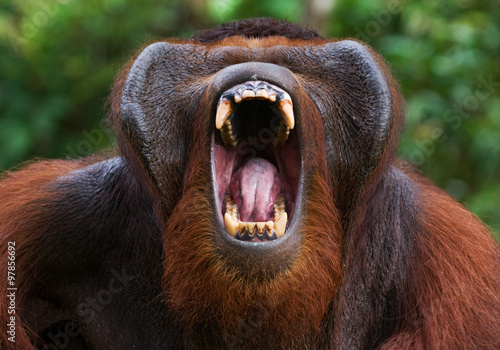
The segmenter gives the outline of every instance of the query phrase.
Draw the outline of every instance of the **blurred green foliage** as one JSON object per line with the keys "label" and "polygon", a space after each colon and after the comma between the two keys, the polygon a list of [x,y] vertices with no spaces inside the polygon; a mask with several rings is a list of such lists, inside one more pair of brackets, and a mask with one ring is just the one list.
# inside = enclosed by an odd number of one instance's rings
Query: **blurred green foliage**
{"label": "blurred green foliage", "polygon": [[[295,0],[221,0],[161,1],[89,0],[84,2],[73,0],[3,0],[0,6],[0,171],[33,157],[74,157],[85,156],[113,144],[105,119],[105,101],[114,77],[122,64],[145,43],[165,37],[188,37],[196,31],[225,21],[258,16],[271,16],[305,24],[312,19],[306,15],[306,2]],[[325,36],[358,38],[374,47],[389,62],[406,98],[408,126],[400,147],[400,155],[416,164],[426,175],[473,211],[498,233],[500,229],[500,7],[499,1],[451,0],[434,1],[376,0],[336,0],[331,13],[324,13],[321,31]]]}

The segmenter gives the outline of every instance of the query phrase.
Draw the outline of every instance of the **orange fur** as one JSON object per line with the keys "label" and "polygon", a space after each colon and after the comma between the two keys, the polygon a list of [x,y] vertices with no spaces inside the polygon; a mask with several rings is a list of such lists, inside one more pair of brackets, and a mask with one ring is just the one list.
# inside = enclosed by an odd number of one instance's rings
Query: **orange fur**
{"label": "orange fur", "polygon": [[[304,349],[307,344],[317,344],[324,338],[325,316],[340,281],[341,251],[342,238],[339,214],[335,209],[329,186],[325,181],[326,168],[324,152],[317,152],[305,166],[316,169],[305,191],[309,200],[306,206],[308,214],[300,234],[303,238],[300,250],[296,253],[290,266],[277,275],[254,266],[230,267],[235,263],[232,257],[222,255],[214,241],[215,232],[214,211],[210,197],[210,176],[206,153],[209,147],[199,142],[192,148],[182,197],[169,220],[165,235],[165,261],[164,286],[166,299],[182,325],[188,329],[188,336],[195,336],[187,343],[196,348],[229,345],[241,349],[267,348],[272,349]],[[311,113],[315,108],[309,100],[300,107],[310,115],[309,123],[319,126],[320,121],[316,115]],[[201,139],[197,133],[204,129],[200,124],[208,122],[200,117],[194,128],[195,132],[194,139]],[[211,319],[218,320],[208,328],[202,324]],[[222,334],[222,339],[214,338],[213,334]],[[311,134],[311,142],[316,139]]]}
{"label": "orange fur", "polygon": [[412,173],[412,177],[419,185],[422,213],[422,226],[415,238],[418,253],[412,262],[411,280],[406,298],[408,314],[401,332],[388,341],[381,349],[500,349],[500,336],[498,327],[500,323],[500,252],[488,229],[470,212],[428,181]]}
{"label": "orange fur", "polygon": [[[128,266],[144,278],[132,288],[112,295],[110,306],[82,337],[93,348],[103,348],[117,340],[136,345],[140,335],[127,338],[123,326],[155,338],[150,342],[161,348],[166,338],[169,348],[198,349],[348,349],[413,350],[500,349],[500,249],[485,226],[461,205],[395,158],[398,140],[404,126],[404,103],[398,87],[382,59],[369,49],[385,76],[391,93],[392,114],[384,140],[370,140],[370,123],[364,124],[350,103],[345,111],[342,90],[350,91],[352,83],[339,78],[340,86],[333,86],[332,98],[318,107],[317,100],[328,99],[322,79],[301,66],[296,75],[300,90],[294,104],[302,139],[307,141],[300,151],[305,180],[302,195],[305,199],[299,231],[281,239],[301,241],[289,251],[273,251],[261,262],[248,252],[231,255],[232,242],[221,247],[222,238],[213,200],[210,157],[212,120],[206,112],[215,97],[205,93],[199,101],[188,95],[178,115],[191,124],[182,137],[188,140],[184,173],[167,173],[164,180],[171,205],[167,210],[147,168],[133,148],[145,140],[127,139],[121,124],[120,103],[132,59],[117,76],[109,101],[111,118],[115,126],[122,159],[99,172],[83,172],[78,180],[65,185],[89,185],[80,204],[69,203],[85,190],[79,187],[66,198],[67,187],[53,188],[53,184],[64,175],[98,161],[92,158],[76,161],[37,162],[17,172],[6,173],[0,181],[0,271],[7,271],[8,242],[16,241],[16,344],[7,341],[8,310],[6,277],[0,280],[0,349],[33,349],[46,328],[69,317],[51,318],[38,329],[31,329],[28,320],[32,298],[49,299],[32,291],[45,272],[61,285],[61,295],[74,301],[73,282],[84,300],[110,290],[108,269]],[[308,61],[307,54],[297,60],[285,48],[330,43],[320,37],[309,40],[289,39],[282,35],[259,38],[236,35],[206,44],[194,40],[169,42],[201,46],[204,55],[223,46],[242,47],[241,51],[218,56],[226,65],[258,60],[288,67],[291,71]],[[58,281],[59,275],[39,267],[62,262],[75,251],[70,249],[59,261],[53,255],[63,250],[59,247],[47,255],[42,250],[62,237],[51,225],[54,218],[66,225],[66,205],[78,213],[62,232],[71,232],[84,222],[91,227],[74,236],[83,249],[73,266],[90,264],[78,272],[89,279]],[[185,91],[201,94],[211,77],[205,77]],[[119,323],[124,306],[137,307],[136,316]],[[343,154],[326,154],[325,137],[333,133],[333,149]],[[109,245],[94,262],[95,252],[85,248],[101,249],[101,239]],[[382,149],[372,158],[370,145],[379,141]],[[53,310],[61,311],[66,305],[55,297]],[[81,316],[70,302],[69,320]],[[33,317],[45,318],[43,305]],[[43,233],[51,236],[40,246]],[[329,128],[325,128],[325,117],[331,118]],[[261,26],[267,22],[261,19],[253,23]],[[95,184],[99,179],[105,184],[101,187]],[[363,164],[364,156],[373,163]],[[174,92],[184,91],[178,84]],[[98,194],[97,204],[90,200]],[[156,339],[151,333],[162,333]]]}

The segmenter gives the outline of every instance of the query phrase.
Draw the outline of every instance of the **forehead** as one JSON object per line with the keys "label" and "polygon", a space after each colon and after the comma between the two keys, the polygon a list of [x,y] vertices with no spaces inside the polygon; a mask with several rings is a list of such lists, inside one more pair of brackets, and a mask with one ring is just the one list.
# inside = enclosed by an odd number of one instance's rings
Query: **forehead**
{"label": "forehead", "polygon": [[290,46],[297,47],[324,44],[329,41],[322,39],[318,38],[307,40],[296,39],[292,39],[282,36],[273,36],[261,38],[250,38],[242,36],[237,35],[226,38],[219,41],[208,44],[207,46],[237,46],[251,49],[260,48],[268,48],[278,46]]}

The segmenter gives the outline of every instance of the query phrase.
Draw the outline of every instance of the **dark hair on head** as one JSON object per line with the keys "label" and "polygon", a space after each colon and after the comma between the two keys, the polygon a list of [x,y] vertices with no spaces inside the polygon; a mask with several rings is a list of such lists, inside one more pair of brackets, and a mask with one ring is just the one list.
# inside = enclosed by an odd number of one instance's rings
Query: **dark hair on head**
{"label": "dark hair on head", "polygon": [[201,31],[193,36],[192,41],[200,43],[210,43],[218,41],[228,37],[238,35],[250,38],[261,38],[271,36],[283,36],[292,39],[300,39],[304,40],[321,39],[321,35],[315,30],[303,27],[293,23],[269,18],[256,18],[224,23],[215,28]]}

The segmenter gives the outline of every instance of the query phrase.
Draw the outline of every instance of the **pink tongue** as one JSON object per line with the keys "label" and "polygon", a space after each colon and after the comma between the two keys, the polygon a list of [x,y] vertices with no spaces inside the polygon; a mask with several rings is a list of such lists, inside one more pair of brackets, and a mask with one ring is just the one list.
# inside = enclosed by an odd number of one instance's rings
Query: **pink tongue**
{"label": "pink tongue", "polygon": [[275,166],[266,160],[261,158],[253,158],[243,165],[233,176],[229,185],[232,196],[239,209],[241,221],[254,222],[262,222],[272,220],[272,211],[274,203],[281,190],[282,180]]}

